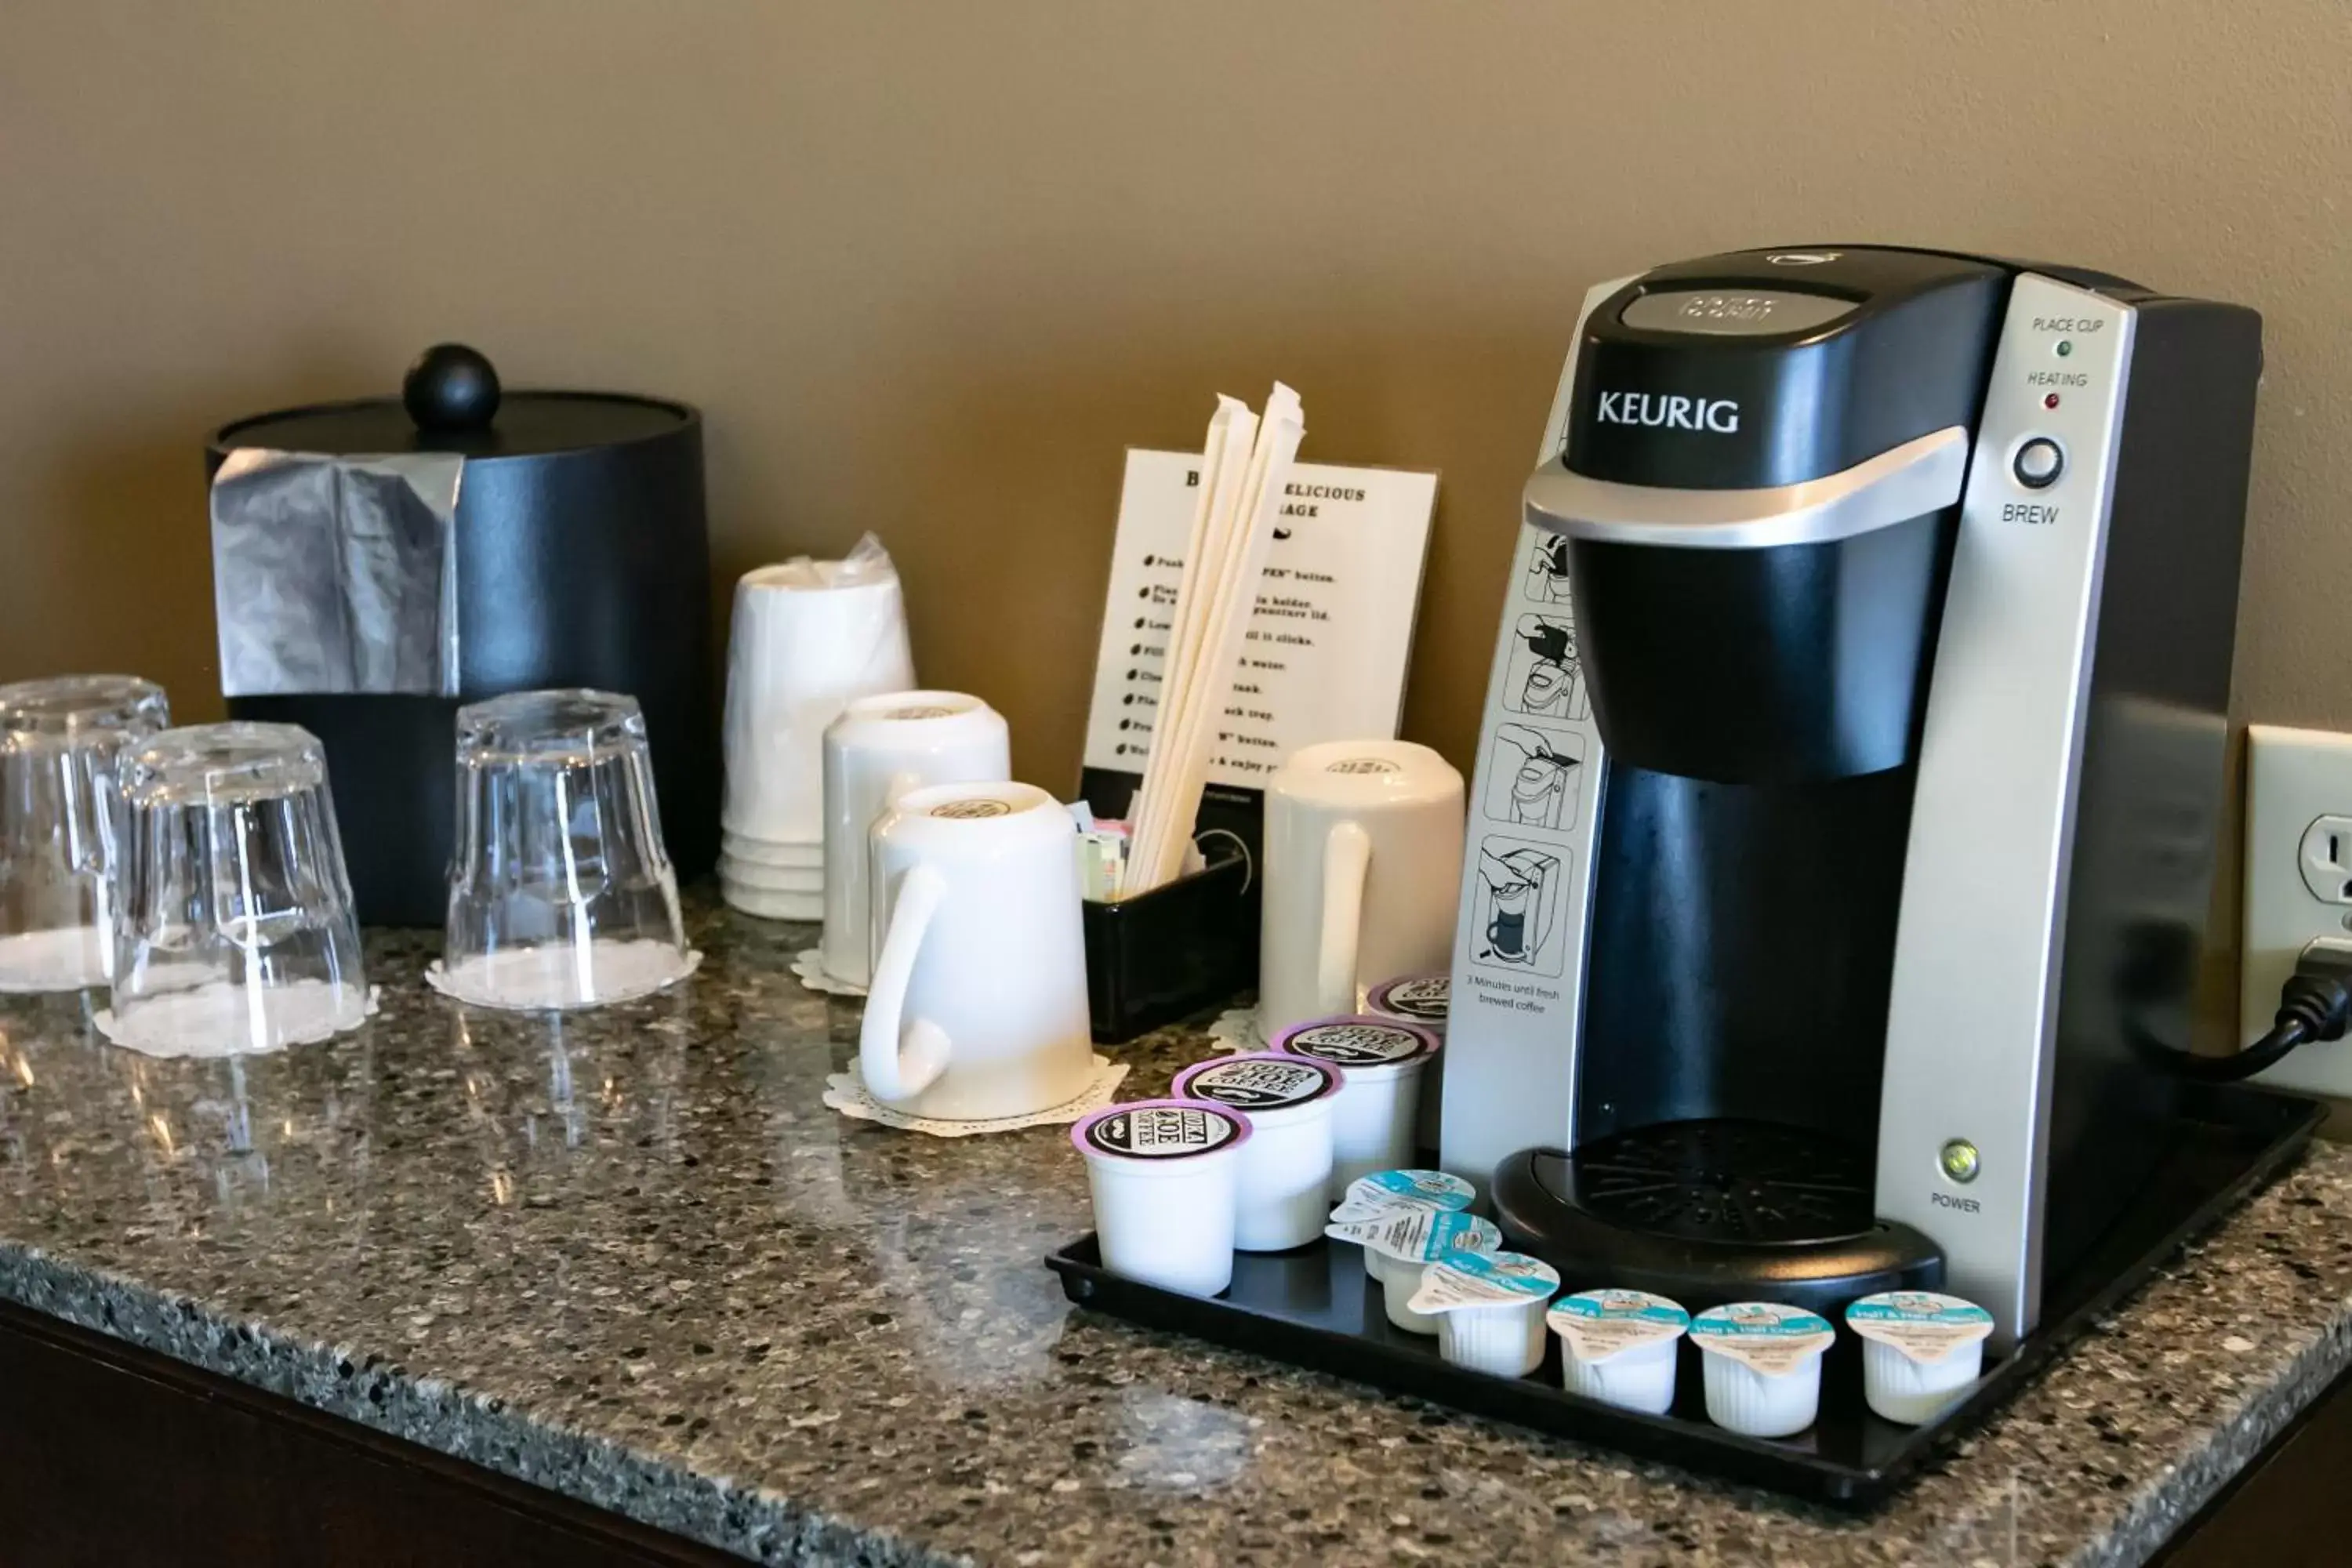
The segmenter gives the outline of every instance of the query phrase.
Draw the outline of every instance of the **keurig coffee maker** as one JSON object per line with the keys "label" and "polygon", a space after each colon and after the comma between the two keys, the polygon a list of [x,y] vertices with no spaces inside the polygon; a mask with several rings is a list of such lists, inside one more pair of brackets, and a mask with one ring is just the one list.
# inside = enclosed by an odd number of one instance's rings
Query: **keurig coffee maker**
{"label": "keurig coffee maker", "polygon": [[1554,1262],[1569,1285],[1649,1287],[1691,1306],[1758,1296],[1833,1309],[1872,1289],[1938,1283],[1990,1309],[2005,1343],[2034,1328],[2045,1271],[2093,1245],[2165,1157],[2183,1081],[2147,1038],[2183,1039],[2223,798],[2227,700],[2260,339],[2256,315],[2077,269],[1881,247],[1737,252],[1665,267],[1590,291],[1529,484],[1484,717],[1478,769],[1521,770],[1530,753],[1573,760],[1558,808],[1498,817],[1474,805],[1454,969],[1442,1162],[1486,1184],[1511,1243]]}

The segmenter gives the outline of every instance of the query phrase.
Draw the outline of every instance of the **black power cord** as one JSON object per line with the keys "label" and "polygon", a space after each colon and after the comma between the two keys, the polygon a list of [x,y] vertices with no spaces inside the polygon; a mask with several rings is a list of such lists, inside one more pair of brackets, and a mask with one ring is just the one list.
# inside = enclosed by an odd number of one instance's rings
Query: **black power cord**
{"label": "black power cord", "polygon": [[2352,1026],[2352,944],[2330,941],[2311,942],[2299,953],[2294,973],[2282,984],[2279,1008],[2271,1030],[2247,1048],[2227,1056],[2205,1056],[2163,1047],[2166,1058],[2181,1076],[2207,1082],[2240,1082],[2265,1071],[2303,1044],[2340,1040]]}

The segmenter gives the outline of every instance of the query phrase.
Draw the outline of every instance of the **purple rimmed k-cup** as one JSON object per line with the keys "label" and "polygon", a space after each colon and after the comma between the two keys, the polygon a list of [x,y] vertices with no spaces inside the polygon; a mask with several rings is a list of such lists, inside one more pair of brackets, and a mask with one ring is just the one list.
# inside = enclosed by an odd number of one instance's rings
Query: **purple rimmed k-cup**
{"label": "purple rimmed k-cup", "polygon": [[1322,1234],[1333,1155],[1332,1120],[1344,1080],[1341,1069],[1327,1062],[1286,1053],[1262,1052],[1220,1057],[1185,1068],[1175,1077],[1172,1092],[1184,1099],[1212,1102],[1244,1112],[1251,1121],[1254,1136],[1238,1161],[1234,1246],[1242,1251],[1283,1251],[1310,1244]]}
{"label": "purple rimmed k-cup", "polygon": [[1368,993],[1366,1009],[1369,1014],[1414,1023],[1429,1029],[1442,1040],[1445,1036],[1450,1010],[1450,973],[1399,976],[1374,984]]}
{"label": "purple rimmed k-cup", "polygon": [[1346,1081],[1333,1115],[1334,1167],[1328,1192],[1335,1201],[1356,1178],[1374,1172],[1413,1165],[1420,1079],[1441,1047],[1437,1037],[1425,1026],[1392,1017],[1350,1015],[1301,1023],[1281,1032],[1274,1043],[1275,1051],[1325,1061],[1340,1068]]}
{"label": "purple rimmed k-cup", "polygon": [[[1443,1044],[1446,1037],[1450,1009],[1451,973],[1443,972],[1393,977],[1373,985],[1368,994],[1365,1011],[1370,1015],[1401,1019],[1429,1028]],[[1424,1071],[1419,1087],[1416,1139],[1423,1147],[1434,1148],[1441,1144],[1443,1071]]]}
{"label": "purple rimmed k-cup", "polygon": [[1087,1160],[1098,1247],[1105,1268],[1128,1278],[1194,1295],[1213,1297],[1230,1285],[1234,1245],[1235,1192],[1242,1152],[1253,1136],[1250,1117],[1235,1109],[1204,1100],[1170,1098],[1112,1106],[1086,1116],[1071,1129],[1071,1142]]}

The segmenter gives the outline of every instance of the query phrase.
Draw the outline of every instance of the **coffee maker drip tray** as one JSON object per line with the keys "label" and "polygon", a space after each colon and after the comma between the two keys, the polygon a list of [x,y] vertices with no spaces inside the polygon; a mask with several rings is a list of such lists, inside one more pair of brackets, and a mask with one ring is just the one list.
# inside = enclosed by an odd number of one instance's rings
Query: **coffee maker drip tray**
{"label": "coffee maker drip tray", "polygon": [[1570,1290],[1615,1286],[1654,1291],[1692,1310],[1735,1300],[1765,1300],[1804,1306],[1832,1318],[1860,1295],[1896,1289],[1935,1289],[1943,1282],[1942,1253],[1926,1236],[1907,1226],[1879,1220],[1873,1213],[1873,1164],[1867,1152],[1808,1129],[1723,1118],[1656,1124],[1595,1140],[1571,1153],[1554,1149],[1528,1150],[1503,1162],[1492,1185],[1496,1220],[1511,1246],[1553,1263]]}

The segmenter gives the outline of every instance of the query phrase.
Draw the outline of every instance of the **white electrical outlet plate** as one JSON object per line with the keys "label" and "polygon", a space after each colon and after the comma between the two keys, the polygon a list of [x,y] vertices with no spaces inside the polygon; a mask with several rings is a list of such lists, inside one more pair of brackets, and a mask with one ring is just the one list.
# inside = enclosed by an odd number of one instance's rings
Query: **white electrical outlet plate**
{"label": "white electrical outlet plate", "polygon": [[[2240,1045],[2250,1044],[2269,1030],[2277,1008],[2279,991],[2305,945],[2316,939],[2352,936],[2352,734],[2257,725],[2250,729],[2244,845]],[[2303,1046],[2257,1080],[2278,1087],[2352,1098],[2352,1039]]]}

